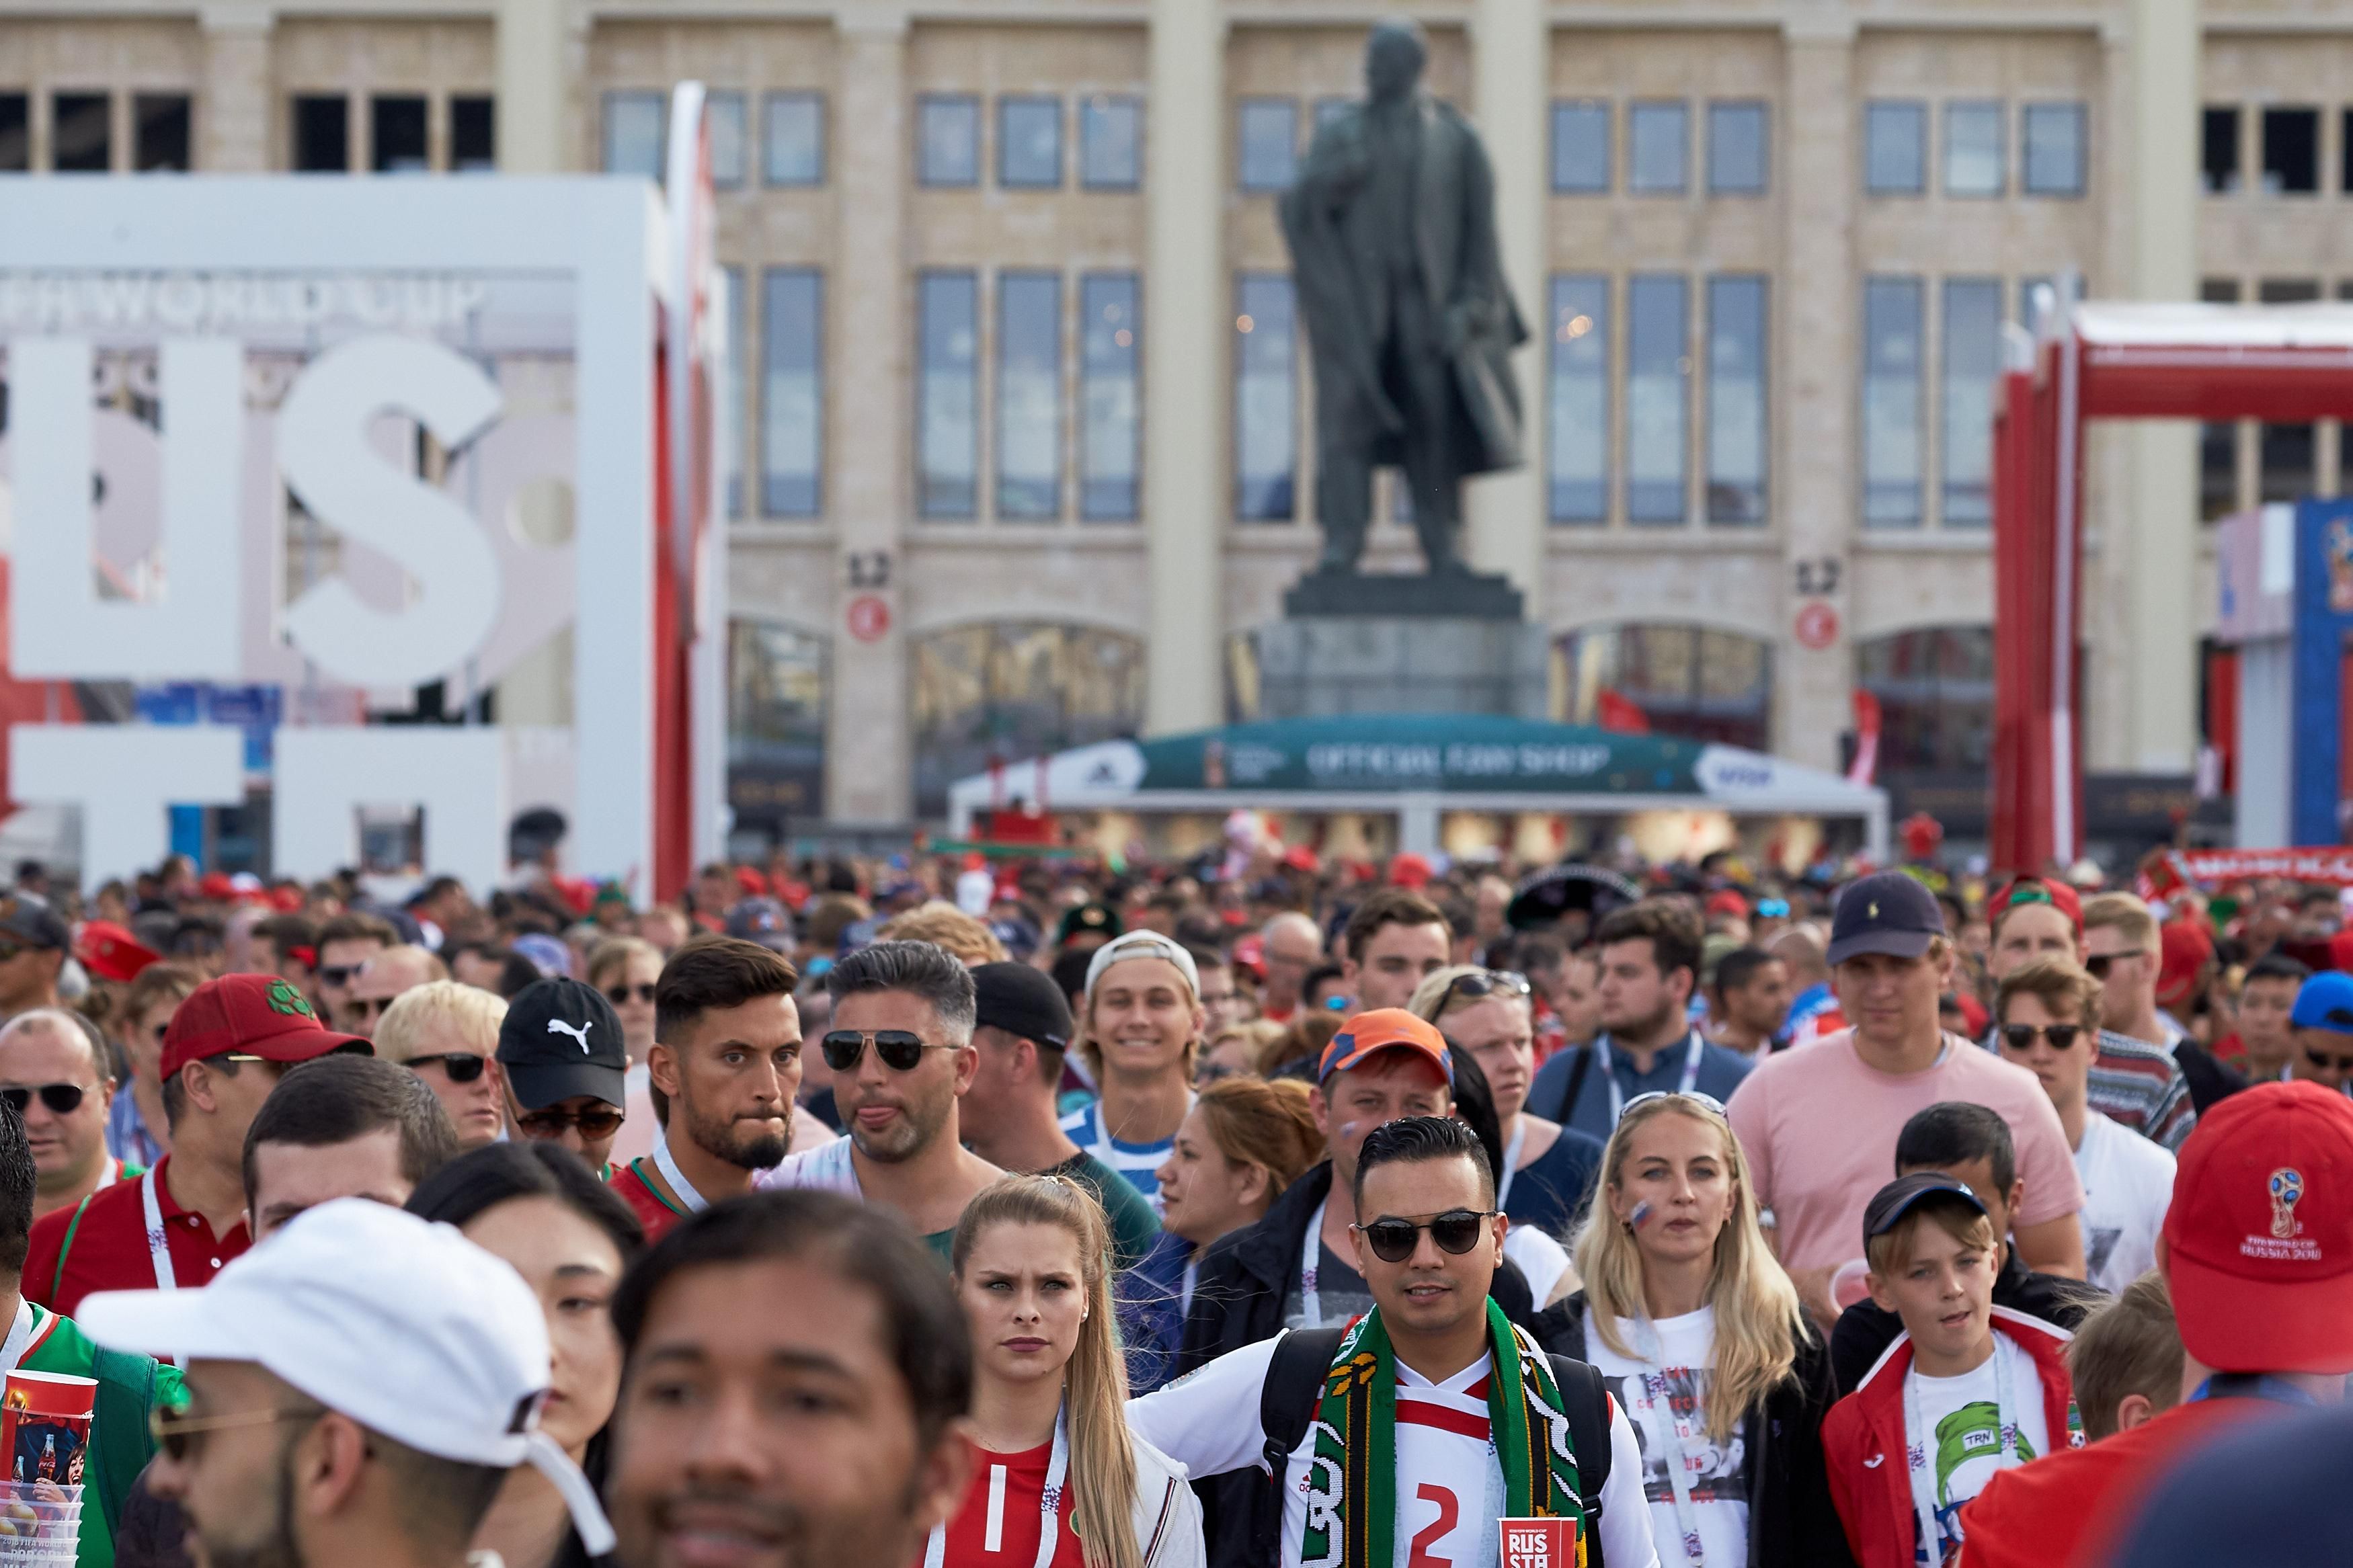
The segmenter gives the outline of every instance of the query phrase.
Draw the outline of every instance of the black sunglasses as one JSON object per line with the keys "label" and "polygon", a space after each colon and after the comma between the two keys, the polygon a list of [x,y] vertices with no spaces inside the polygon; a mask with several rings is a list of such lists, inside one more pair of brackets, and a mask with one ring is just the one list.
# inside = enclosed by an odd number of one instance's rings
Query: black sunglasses
{"label": "black sunglasses", "polygon": [[438,1064],[449,1081],[456,1083],[469,1083],[479,1079],[483,1074],[486,1063],[482,1056],[470,1053],[438,1053],[410,1058],[406,1064],[413,1068],[427,1064]]}
{"label": "black sunglasses", "polygon": [[2308,1047],[2304,1051],[2308,1061],[2316,1070],[2353,1074],[2353,1056],[2337,1056],[2316,1050]]}
{"label": "black sunglasses", "polygon": [[608,1106],[597,1106],[575,1112],[550,1109],[521,1114],[515,1118],[517,1125],[527,1136],[538,1140],[554,1140],[561,1137],[567,1129],[576,1127],[584,1139],[593,1141],[611,1136],[624,1122],[624,1111]]}
{"label": "black sunglasses", "polygon": [[2038,1037],[2047,1039],[2054,1049],[2062,1051],[2069,1049],[2084,1031],[2083,1026],[2075,1024],[2055,1024],[2041,1026],[2023,1024],[2007,1024],[2002,1026],[2002,1038],[2010,1048],[2022,1051],[2031,1048]]}
{"label": "black sunglasses", "polygon": [[648,982],[633,985],[625,984],[608,987],[604,994],[617,1006],[625,1005],[634,996],[637,1001],[649,1004],[655,1000],[656,985]]}
{"label": "black sunglasses", "polygon": [[1388,1263],[1403,1263],[1416,1252],[1419,1232],[1428,1230],[1436,1245],[1446,1253],[1460,1256],[1472,1251],[1486,1230],[1485,1222],[1493,1217],[1495,1211],[1451,1210],[1420,1223],[1386,1216],[1367,1226],[1360,1225],[1351,1227],[1362,1234],[1377,1257]]}
{"label": "black sunglasses", "polygon": [[316,970],[316,977],[322,985],[339,987],[346,985],[359,973],[364,965],[360,964],[322,966]]}
{"label": "black sunglasses", "polygon": [[0,1086],[0,1101],[4,1101],[21,1118],[27,1109],[31,1100],[37,1092],[47,1110],[60,1116],[70,1114],[81,1105],[88,1093],[83,1087],[71,1083],[58,1082],[37,1086]]}
{"label": "black sunglasses", "polygon": [[925,1049],[953,1049],[951,1046],[928,1044],[913,1032],[893,1029],[865,1031],[843,1029],[831,1031],[821,1037],[820,1045],[824,1059],[834,1072],[852,1070],[861,1058],[867,1041],[871,1040],[879,1058],[892,1071],[906,1072],[915,1069]]}
{"label": "black sunglasses", "polygon": [[2147,950],[2137,948],[2102,955],[2094,955],[2086,959],[2084,965],[2085,970],[2095,978],[2105,981],[2114,963],[2120,960],[2143,956]]}

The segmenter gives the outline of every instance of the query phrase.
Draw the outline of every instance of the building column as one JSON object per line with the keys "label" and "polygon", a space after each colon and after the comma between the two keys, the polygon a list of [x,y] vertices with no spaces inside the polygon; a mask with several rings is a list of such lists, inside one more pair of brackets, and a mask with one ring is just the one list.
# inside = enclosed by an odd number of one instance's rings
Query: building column
{"label": "building column", "polygon": [[[2192,769],[2198,733],[2197,607],[2194,597],[2199,504],[2198,426],[2190,421],[2132,421],[2125,491],[2108,516],[2116,521],[2106,535],[2124,554],[2126,643],[2112,657],[2128,663],[2132,675],[2116,687],[2126,706],[2122,765],[2129,771],[2180,774]],[[2185,302],[2198,299],[2198,185],[2200,39],[2198,0],[2133,0],[2126,55],[2131,134],[2129,157],[2103,162],[2130,183],[2126,268],[2116,286],[2127,299]]]}
{"label": "building column", "polygon": [[835,143],[836,248],[828,279],[828,342],[856,348],[832,356],[828,370],[828,488],[836,526],[836,559],[827,717],[827,817],[836,825],[902,825],[913,817],[905,555],[902,521],[911,511],[910,320],[913,304],[907,268],[907,190],[912,162],[906,68],[908,18],[905,11],[859,4],[838,12],[838,124],[859,128]]}
{"label": "building column", "polygon": [[497,66],[494,134],[498,169],[507,174],[552,174],[565,172],[573,161],[565,156],[566,66],[573,40],[566,26],[567,0],[497,0],[496,23]]}
{"label": "building column", "polygon": [[200,8],[201,74],[195,109],[194,169],[205,173],[261,173],[283,163],[270,155],[273,101],[269,52],[274,13],[267,0],[214,5]]}
{"label": "building column", "polygon": [[1219,416],[1226,405],[1220,383],[1230,364],[1231,311],[1222,272],[1222,181],[1228,117],[1223,70],[1226,23],[1220,0],[1151,0],[1145,182],[1147,236],[1144,296],[1145,442],[1144,510],[1150,591],[1145,729],[1155,734],[1210,727],[1224,722],[1222,546],[1232,515],[1229,457]]}
{"label": "building column", "polygon": [[1468,494],[1468,554],[1479,569],[1504,574],[1524,593],[1530,620],[1541,622],[1546,542],[1544,370],[1549,336],[1546,258],[1549,193],[1546,166],[1550,36],[1545,0],[1479,0],[1472,20],[1473,91],[1477,125],[1493,167],[1500,253],[1505,279],[1532,331],[1532,341],[1512,357],[1523,413],[1523,467],[1472,481]]}
{"label": "building column", "polygon": [[[1852,237],[1859,182],[1853,87],[1854,23],[1833,16],[1788,26],[1785,34],[1785,229],[1772,368],[1777,411],[1774,503],[1782,538],[1781,626],[1776,642],[1774,750],[1807,766],[1836,768],[1841,733],[1850,729],[1855,673],[1850,593],[1859,533],[1859,447],[1856,437],[1861,292]],[[1836,617],[1837,632],[1823,647],[1809,647],[1799,628],[1820,624],[1822,608]]]}

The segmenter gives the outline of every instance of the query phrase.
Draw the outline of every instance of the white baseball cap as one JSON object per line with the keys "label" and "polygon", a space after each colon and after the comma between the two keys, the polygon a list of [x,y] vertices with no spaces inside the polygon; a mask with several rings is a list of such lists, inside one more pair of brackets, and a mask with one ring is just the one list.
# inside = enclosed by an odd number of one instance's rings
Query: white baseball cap
{"label": "white baseball cap", "polygon": [[1171,963],[1179,971],[1196,999],[1199,996],[1198,966],[1190,952],[1181,944],[1168,937],[1148,930],[1130,931],[1096,949],[1088,966],[1085,990],[1090,996],[1099,978],[1107,969],[1117,963],[1134,958],[1159,958]]}
{"label": "white baseball cap", "polygon": [[590,1556],[611,1552],[615,1536],[586,1477],[537,1423],[553,1376],[545,1318],[535,1294],[511,1266],[447,1226],[364,1198],[344,1198],[314,1206],[227,1266],[204,1289],[99,1292],[83,1300],[75,1320],[96,1343],[160,1356],[255,1363],[325,1406],[406,1446],[448,1459],[499,1468],[532,1463],[558,1488]]}

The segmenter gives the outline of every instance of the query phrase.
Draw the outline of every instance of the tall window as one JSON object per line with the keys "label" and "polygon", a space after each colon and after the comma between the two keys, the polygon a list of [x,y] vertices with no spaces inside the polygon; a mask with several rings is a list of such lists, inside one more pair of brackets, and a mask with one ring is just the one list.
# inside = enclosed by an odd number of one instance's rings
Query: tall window
{"label": "tall window", "polygon": [[919,184],[929,186],[969,186],[978,184],[980,157],[979,99],[969,95],[925,95],[917,100],[917,161]]}
{"label": "tall window", "polygon": [[1062,103],[1058,97],[1006,96],[998,100],[999,184],[1012,188],[1054,188],[1062,184]]}
{"label": "tall window", "polygon": [[26,172],[30,167],[29,102],[27,95],[21,92],[0,93],[0,173]]}
{"label": "tall window", "polygon": [[763,309],[763,510],[771,516],[808,517],[819,514],[823,444],[822,346],[822,277],[815,268],[776,268],[765,273]]}
{"label": "tall window", "polygon": [[111,113],[110,95],[100,92],[62,92],[52,95],[52,168],[58,173],[107,173],[111,167]]}
{"label": "tall window", "polygon": [[1140,394],[1138,352],[1141,327],[1137,279],[1134,273],[1095,273],[1085,276],[1081,282],[1082,416],[1080,466],[1081,515],[1084,521],[1132,521],[1138,515],[1140,454]]}
{"label": "tall window", "polygon": [[[141,94],[134,96],[134,168],[140,172],[187,172],[191,167],[191,103],[187,94]],[[0,158],[0,168],[7,167],[5,158]]]}
{"label": "tall window", "polygon": [[1999,196],[2005,192],[2007,163],[2004,105],[1999,100],[1947,102],[1944,110],[1943,186],[1946,195],[1968,197]]}
{"label": "tall window", "polygon": [[1082,185],[1087,189],[1132,190],[1140,184],[1143,125],[1143,102],[1135,97],[1096,94],[1082,100],[1080,110],[1080,155]]}
{"label": "tall window", "polygon": [[1625,447],[1628,519],[1633,522],[1681,522],[1687,517],[1686,489],[1689,415],[1687,391],[1690,354],[1688,283],[1682,276],[1637,274],[1629,279]]}
{"label": "tall window", "polygon": [[[291,145],[290,165],[293,172],[342,174],[351,172],[350,101],[342,95],[301,95],[292,100],[290,118]],[[608,95],[607,130],[607,170],[613,173],[611,99],[626,95]]]}
{"label": "tall window", "polygon": [[1919,195],[1925,187],[1926,131],[1925,105],[1915,101],[1878,100],[1866,104],[1864,125],[1865,190],[1872,195]]}
{"label": "tall window", "polygon": [[[948,784],[999,763],[1046,755],[1069,748],[1136,734],[1144,718],[1145,658],[1142,644],[1133,637],[1089,627],[1039,622],[1004,622],[960,626],[911,639],[910,652],[916,807],[925,816],[944,815]],[[1008,803],[1035,796],[1028,770],[1012,769],[1005,775]]]}
{"label": "tall window", "polygon": [[706,109],[713,185],[722,189],[739,188],[745,183],[747,165],[747,108],[744,95],[739,91],[714,91],[708,95]]}
{"label": "tall window", "polygon": [[1656,733],[1764,751],[1769,749],[1772,649],[1767,642],[1739,633],[1685,624],[1665,623],[1593,627],[1568,634],[1557,641],[1566,674],[1560,719],[1572,723],[1599,724],[1608,710],[1632,707]]}
{"label": "tall window", "polygon": [[726,320],[728,374],[721,391],[719,443],[726,516],[738,519],[744,515],[744,490],[743,472],[744,392],[751,369],[747,363],[748,346],[745,342],[746,278],[744,268],[728,265],[723,268],[727,291]]}
{"label": "tall window", "polygon": [[1994,651],[1991,629],[1983,626],[1948,626],[1907,631],[1861,642],[1857,647],[1857,685],[1878,699],[1882,712],[1881,767],[1889,772],[1921,770],[1983,772],[1989,761],[1993,718]]}
{"label": "tall window", "polygon": [[450,121],[450,169],[459,174],[495,173],[495,100],[487,96],[453,96],[449,101]]}
{"label": "tall window", "polygon": [[1547,443],[1549,518],[1556,522],[1601,522],[1608,517],[1609,404],[1609,279],[1604,275],[1558,275],[1550,281],[1550,437]]}
{"label": "tall window", "polygon": [[1610,106],[1605,101],[1584,100],[1555,102],[1552,106],[1552,190],[1560,194],[1600,194],[1611,189]]}
{"label": "tall window", "polygon": [[1239,106],[1238,178],[1240,189],[1255,193],[1276,192],[1288,188],[1297,173],[1298,104],[1295,100],[1277,98],[1243,99]]}
{"label": "tall window", "polygon": [[422,95],[376,96],[370,100],[372,169],[378,174],[423,174],[430,171],[427,132],[427,101]]}
{"label": "tall window", "polygon": [[1061,282],[1059,274],[1009,271],[1000,274],[997,289],[997,513],[1003,519],[1038,521],[1060,517],[1060,443]]}
{"label": "tall window", "polygon": [[2261,115],[2262,191],[2266,195],[2316,195],[2319,188],[2319,110],[2310,107],[2265,107]]}
{"label": "tall window", "polygon": [[808,186],[821,184],[825,175],[824,99],[818,94],[807,91],[768,94],[764,101],[763,156],[763,182],[771,186]]}
{"label": "tall window", "polygon": [[2237,105],[2208,105],[2203,109],[2201,122],[2201,188],[2209,195],[2234,194],[2242,188],[2241,138],[2242,110]]}
{"label": "tall window", "polygon": [[[2264,502],[2298,500],[2312,496],[2318,488],[2317,461],[2318,430],[2313,423],[2285,424],[2265,422],[2259,428],[2259,499]],[[2258,284],[2258,300],[2264,304],[2305,303],[2318,300],[2323,295],[2317,281],[2300,279],[2264,279]]]}
{"label": "tall window", "polygon": [[[2200,479],[2201,520],[2212,522],[2237,510],[2239,506],[2238,463],[2238,424],[2234,421],[2206,421],[2200,426]],[[2199,295],[2202,303],[2236,304],[2242,297],[2239,279],[2226,278],[2202,279]]]}
{"label": "tall window", "polygon": [[1249,521],[1290,520],[1295,513],[1296,425],[1294,302],[1292,279],[1286,275],[1244,274],[1239,279],[1235,356],[1235,502],[1238,517]]}
{"label": "tall window", "polygon": [[1706,516],[1710,523],[1754,524],[1765,521],[1769,429],[1767,395],[1767,280],[1760,276],[1725,276],[1707,280],[1708,340]]}
{"label": "tall window", "polygon": [[1683,194],[1688,184],[1689,117],[1687,105],[1678,101],[1632,103],[1629,110],[1629,189],[1635,194]]}
{"label": "tall window", "polygon": [[658,91],[607,92],[604,108],[603,167],[606,173],[638,174],[658,182],[662,178],[665,135],[665,98]]}
{"label": "tall window", "polygon": [[1985,526],[1990,520],[1989,487],[1994,391],[1999,380],[2003,284],[1993,279],[1947,279],[1943,286],[1942,421],[1942,520],[1946,525]]}
{"label": "tall window", "polygon": [[2022,111],[2024,155],[2021,187],[2028,195],[2081,196],[2085,189],[2085,108],[2081,102],[2028,104]]}
{"label": "tall window", "polygon": [[1768,152],[1767,105],[1754,101],[1712,102],[1708,107],[1708,189],[1712,195],[1760,195],[1767,191]]}
{"label": "tall window", "polygon": [[1883,527],[1914,527],[1922,521],[1924,363],[1922,283],[1917,278],[1883,277],[1866,279],[1863,303],[1862,447],[1865,525]]}
{"label": "tall window", "polygon": [[923,517],[969,519],[976,513],[978,463],[977,406],[978,311],[976,278],[970,271],[926,271],[919,275],[918,511]]}
{"label": "tall window", "polygon": [[827,646],[824,638],[773,622],[736,617],[729,626],[728,796],[739,829],[754,826],[781,831],[790,819],[821,819],[824,810],[825,736],[828,693]]}

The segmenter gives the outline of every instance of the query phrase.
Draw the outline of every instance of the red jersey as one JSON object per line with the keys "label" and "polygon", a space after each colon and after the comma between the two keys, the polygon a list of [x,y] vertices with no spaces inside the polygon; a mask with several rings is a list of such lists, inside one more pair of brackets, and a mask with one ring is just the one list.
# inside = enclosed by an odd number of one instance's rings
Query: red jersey
{"label": "red jersey", "polygon": [[[102,1187],[79,1205],[46,1215],[32,1226],[21,1289],[26,1297],[69,1319],[84,1296],[99,1290],[155,1289],[162,1281],[144,1218],[143,1197],[149,1184],[144,1177]],[[153,1168],[153,1189],[174,1285],[183,1289],[201,1287],[251,1245],[244,1220],[217,1237],[201,1215],[179,1207],[171,1194],[167,1177],[169,1154]]]}
{"label": "red jersey", "polygon": [[684,1217],[684,1211],[661,1195],[654,1187],[647,1171],[648,1161],[641,1157],[609,1173],[607,1184],[609,1189],[624,1201],[643,1225],[647,1245],[651,1246]]}
{"label": "red jersey", "polygon": [[[1051,1456],[1051,1442],[1026,1451],[1002,1454],[974,1447],[975,1468],[965,1500],[946,1528],[942,1568],[1035,1568],[1046,1503],[1044,1493]],[[1082,1568],[1082,1546],[1071,1524],[1071,1512],[1075,1489],[1065,1484],[1051,1503],[1059,1517],[1058,1534],[1050,1568]]]}

